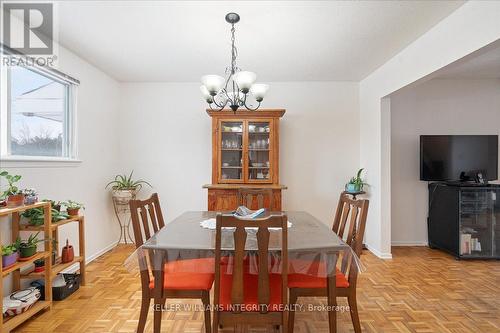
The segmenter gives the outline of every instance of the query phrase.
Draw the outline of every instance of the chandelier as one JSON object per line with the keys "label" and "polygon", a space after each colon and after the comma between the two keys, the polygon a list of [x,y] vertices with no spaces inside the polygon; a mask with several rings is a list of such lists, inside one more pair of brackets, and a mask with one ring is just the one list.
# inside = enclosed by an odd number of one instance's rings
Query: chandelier
{"label": "chandelier", "polygon": [[[227,105],[235,112],[240,107],[244,107],[248,110],[254,111],[258,109],[265,95],[269,88],[267,84],[255,84],[256,74],[249,71],[243,71],[236,65],[237,51],[235,44],[235,24],[240,21],[240,16],[236,13],[228,13],[225,17],[226,21],[231,24],[231,41],[232,45],[231,52],[231,65],[225,69],[226,78],[218,75],[206,75],[201,78],[202,85],[200,89],[205,100],[209,105],[212,110],[222,110]],[[249,98],[250,94],[258,104],[255,106],[250,103]]]}

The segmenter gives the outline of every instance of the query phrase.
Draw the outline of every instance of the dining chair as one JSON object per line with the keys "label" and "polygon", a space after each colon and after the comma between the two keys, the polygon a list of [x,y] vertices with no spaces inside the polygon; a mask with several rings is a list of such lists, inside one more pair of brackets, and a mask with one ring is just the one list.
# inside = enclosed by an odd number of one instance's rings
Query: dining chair
{"label": "dining chair", "polygon": [[[188,259],[169,262],[164,265],[163,292],[160,306],[164,306],[167,298],[182,299],[200,299],[204,305],[205,333],[211,333],[210,302],[210,291],[212,287],[214,279],[214,273],[191,273],[191,266],[193,272],[197,269],[202,272],[212,272],[214,263],[213,259],[207,258],[208,259]],[[145,200],[132,200],[129,202],[134,233],[136,248],[140,247],[143,243],[162,228],[165,227],[163,216],[160,205],[158,194],[154,193],[151,197]],[[140,314],[137,332],[140,333],[144,332],[146,322],[151,299],[155,297],[155,285],[154,278],[149,269],[141,269],[140,276],[141,276],[142,298]],[[161,324],[161,312],[155,313],[154,324],[158,331]],[[140,268],[149,267],[145,256],[139,256]],[[159,311],[156,304],[155,305],[155,311]]]}
{"label": "dining chair", "polygon": [[[362,253],[362,246],[369,204],[369,200],[363,199],[356,200],[352,199],[346,194],[341,194],[334,219],[332,230],[351,247],[356,256],[360,257]],[[356,288],[358,268],[352,255],[342,254],[341,267],[336,269],[335,281],[336,283],[335,293],[336,297],[347,297],[354,330],[357,333],[361,332],[361,328],[358,313],[356,295]],[[327,278],[294,273],[289,275],[288,280],[290,295],[290,303],[292,307],[297,303],[298,297],[329,297],[327,282]],[[336,332],[336,323],[335,316],[330,315],[329,320],[330,332]],[[295,314],[292,310],[289,315],[289,333],[293,332]],[[324,265],[323,270],[326,270],[326,264],[317,262],[310,262],[310,267],[319,266]],[[328,299],[328,304],[336,304],[336,300]],[[321,268],[316,267],[319,271]]]}
{"label": "dining chair", "polygon": [[[240,188],[238,192],[238,198],[239,206],[245,206],[251,209],[267,208],[270,210],[272,210],[274,206],[273,190],[264,188]],[[268,199],[268,205],[264,204],[266,203],[266,196]]]}
{"label": "dining chair", "polygon": [[[239,219],[231,215],[223,215],[219,213],[216,218],[215,259],[214,315],[213,320],[213,332],[218,333],[219,325],[236,327],[242,325],[267,325],[275,327],[283,326],[282,332],[287,332],[288,318],[287,268],[288,270],[287,215],[274,215],[263,218],[248,220]],[[273,246],[281,249],[279,272],[269,272],[269,257],[270,239],[276,239],[268,228],[279,228],[281,239],[281,246]],[[250,265],[244,262],[247,236],[256,238],[257,272],[250,271]],[[223,237],[232,236],[234,243],[234,255],[229,261],[222,258],[222,247]],[[251,223],[252,227],[258,228],[256,233],[246,229]],[[226,229],[223,236],[223,228],[234,228],[228,235]]]}

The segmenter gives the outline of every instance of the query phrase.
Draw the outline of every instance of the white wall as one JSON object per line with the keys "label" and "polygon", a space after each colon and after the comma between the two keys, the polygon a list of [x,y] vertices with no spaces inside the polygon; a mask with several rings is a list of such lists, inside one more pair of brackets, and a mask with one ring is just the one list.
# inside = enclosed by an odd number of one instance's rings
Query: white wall
{"label": "white wall", "polygon": [[451,135],[468,135],[481,134],[500,135],[500,80],[450,80],[434,79],[414,87],[410,87],[397,92],[391,96],[391,167],[392,177],[391,181],[392,233],[392,245],[404,244],[406,245],[427,244],[427,228],[428,198],[427,183],[419,180],[420,173],[419,164],[419,136],[436,134]]}
{"label": "white wall", "polygon": [[[72,199],[84,203],[87,208],[84,212],[86,224],[85,228],[86,248],[87,259],[95,257],[117,242],[119,234],[118,223],[113,219],[112,206],[108,191],[103,188],[117,170],[118,164],[118,115],[119,85],[116,81],[66,49],[59,47],[59,69],[81,81],[78,91],[77,109],[78,125],[78,144],[79,158],[83,161],[72,166],[42,167],[33,167],[28,163],[14,165],[8,162],[0,162],[0,169],[6,169],[11,173],[22,174],[21,187],[35,187],[40,192],[40,198],[48,198],[56,200]],[[60,228],[61,244],[68,236],[73,244],[77,246],[78,236],[76,224],[70,224]],[[10,227],[6,220],[1,220],[0,225],[2,236],[2,245],[10,241]]]}
{"label": "white wall", "polygon": [[389,109],[382,100],[386,96],[405,86],[417,81],[445,66],[499,39],[500,35],[500,1],[470,1],[462,6],[366,78],[360,82],[360,120],[361,124],[360,151],[360,162],[368,169],[367,180],[371,183],[370,194],[371,201],[366,233],[366,244],[377,255],[384,258],[390,258],[391,254],[390,151],[390,117],[382,113],[383,109],[386,113]]}
{"label": "white wall", "polygon": [[[160,195],[167,222],[187,210],[205,210],[207,206],[207,191],[200,186],[211,182],[211,118],[205,113],[206,105],[199,95],[199,83],[126,83],[122,85],[121,123],[122,159],[120,164],[127,167],[123,172],[134,169],[137,176],[150,180]],[[280,182],[290,188],[284,192],[284,209],[308,211],[326,223],[330,224],[339,195],[347,179],[355,173],[359,165],[358,84],[351,82],[297,82],[293,83],[270,83],[271,88],[268,96],[263,103],[263,108],[283,108],[287,110],[281,122],[280,153]]]}

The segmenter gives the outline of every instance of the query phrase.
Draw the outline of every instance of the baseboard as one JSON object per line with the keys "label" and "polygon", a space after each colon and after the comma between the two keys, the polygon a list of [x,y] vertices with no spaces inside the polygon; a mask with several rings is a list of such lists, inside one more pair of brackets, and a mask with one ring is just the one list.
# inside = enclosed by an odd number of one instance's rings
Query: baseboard
{"label": "baseboard", "polygon": [[365,244],[366,248],[376,256],[380,258],[381,259],[392,259],[392,254],[390,253],[383,253],[369,246],[370,245]]}
{"label": "baseboard", "polygon": [[428,246],[428,242],[426,241],[392,241],[391,245],[394,246]]}
{"label": "baseboard", "polygon": [[[86,258],[85,263],[85,265],[87,265],[104,254],[108,252],[114,248],[117,244],[118,243],[114,242],[113,243],[107,246],[103,249],[95,254]],[[75,263],[74,265],[70,266],[60,273],[74,273],[80,269],[79,264],[80,263]]]}

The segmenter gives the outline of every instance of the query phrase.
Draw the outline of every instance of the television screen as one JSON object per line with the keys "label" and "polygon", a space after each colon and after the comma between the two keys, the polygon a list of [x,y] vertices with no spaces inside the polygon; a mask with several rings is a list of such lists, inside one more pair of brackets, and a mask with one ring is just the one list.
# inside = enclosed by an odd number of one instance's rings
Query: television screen
{"label": "television screen", "polygon": [[448,181],[461,180],[461,174],[471,174],[479,172],[483,174],[484,179],[491,180],[496,180],[498,171],[498,135],[422,135],[420,138],[420,179],[427,181]]}

